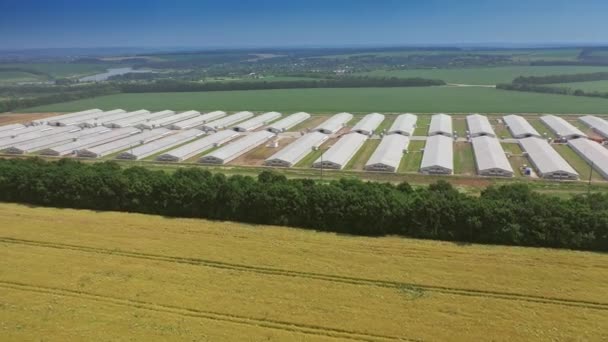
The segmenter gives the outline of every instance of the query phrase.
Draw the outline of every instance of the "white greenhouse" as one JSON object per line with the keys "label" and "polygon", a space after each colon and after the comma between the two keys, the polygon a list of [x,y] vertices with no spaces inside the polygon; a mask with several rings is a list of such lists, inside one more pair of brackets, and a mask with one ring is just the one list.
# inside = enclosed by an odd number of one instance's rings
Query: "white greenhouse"
{"label": "white greenhouse", "polygon": [[243,111],[219,119],[214,121],[209,122],[202,126],[202,129],[206,131],[215,131],[225,129],[239,122],[250,118],[255,115],[251,112],[247,111]]}
{"label": "white greenhouse", "polygon": [[311,116],[310,114],[303,112],[299,112],[288,116],[280,120],[270,124],[267,128],[267,130],[274,133],[278,133],[286,131],[310,118]]}
{"label": "white greenhouse", "polygon": [[474,153],[477,170],[479,175],[497,177],[513,177],[514,172],[508,159],[501,145],[499,140],[494,137],[486,136],[480,136],[472,138],[472,145]]}
{"label": "white greenhouse", "polygon": [[417,116],[409,113],[405,113],[398,116],[393,123],[386,134],[399,134],[407,136],[412,136],[416,127],[417,120]]}
{"label": "white greenhouse", "polygon": [[358,122],[354,126],[350,132],[356,132],[364,135],[371,136],[384,120],[385,116],[381,114],[377,113],[373,113],[366,115]]}
{"label": "white greenhouse", "polygon": [[47,124],[54,126],[61,126],[61,121],[78,117],[82,117],[86,116],[90,114],[99,113],[103,111],[100,109],[90,109],[87,110],[71,113],[60,115],[42,119],[32,121],[32,124],[36,125]]}
{"label": "white greenhouse", "polygon": [[485,116],[477,114],[471,114],[466,117],[467,126],[471,138],[472,137],[487,136],[494,137],[496,136],[488,118]]}
{"label": "white greenhouse", "polygon": [[569,123],[565,120],[563,118],[552,115],[545,115],[539,119],[554,133],[559,137],[567,140],[579,138],[584,137],[588,136],[576,127]]}
{"label": "white greenhouse", "polygon": [[158,156],[155,160],[170,162],[180,162],[194,157],[206,151],[224,144],[240,135],[239,133],[232,130],[224,130],[204,136],[200,139],[191,142],[172,150],[166,152]]}
{"label": "white greenhouse", "polygon": [[317,159],[313,164],[313,168],[334,169],[340,170],[344,168],[346,165],[363,145],[369,137],[359,133],[352,133],[343,136]]}
{"label": "white greenhouse", "polygon": [[139,129],[131,127],[126,128],[121,128],[113,130],[104,131],[96,134],[91,134],[84,137],[79,137],[79,138],[67,143],[42,150],[40,154],[44,155],[61,156],[75,154],[77,150],[84,149],[124,138],[134,134],[142,133]]}
{"label": "white greenhouse", "polygon": [[274,133],[266,131],[258,131],[248,135],[216,150],[207,155],[203,156],[200,160],[201,163],[218,164],[225,164],[252,150],[268,141],[276,135]]}
{"label": "white greenhouse", "polygon": [[97,113],[97,115],[89,116],[85,119],[79,120],[76,124],[81,127],[85,128],[90,127],[102,126],[101,121],[106,119],[119,118],[127,112],[122,109],[114,109],[114,110]]}
{"label": "white greenhouse", "polygon": [[181,121],[172,124],[169,128],[176,130],[182,130],[199,127],[208,122],[212,120],[215,120],[226,116],[226,113],[222,111],[215,111],[207,113],[198,116]]}
{"label": "white greenhouse", "polygon": [[138,146],[160,138],[172,132],[170,130],[163,128],[159,128],[157,129],[145,131],[139,134],[132,135],[125,138],[88,148],[78,150],[76,153],[78,157],[97,158],[102,157],[117,152]]}
{"label": "white greenhouse", "polygon": [[5,152],[11,154],[23,154],[35,152],[47,148],[63,144],[74,140],[80,137],[107,131],[108,129],[104,127],[91,128],[92,129],[69,132],[47,136],[43,138],[14,144],[5,149]]}
{"label": "white greenhouse", "polygon": [[333,134],[337,132],[341,129],[346,126],[347,123],[353,119],[353,115],[349,113],[340,113],[334,115],[318,126],[313,131],[318,131],[327,134]]}
{"label": "white greenhouse", "polygon": [[401,161],[405,152],[406,152],[410,142],[409,137],[399,134],[391,134],[383,137],[381,142],[365,165],[365,170],[372,171],[397,172]]}
{"label": "white greenhouse", "polygon": [[608,138],[608,121],[598,117],[589,115],[579,117],[579,121],[583,122],[586,125],[592,128],[596,133],[600,134],[603,138]]}
{"label": "white greenhouse", "polygon": [[192,118],[200,116],[200,113],[197,111],[191,110],[187,111],[173,115],[154,120],[139,124],[135,127],[142,129],[152,129],[162,127],[170,126],[175,123]]}
{"label": "white greenhouse", "polygon": [[526,153],[534,167],[535,167],[539,176],[548,179],[561,179],[574,180],[578,179],[579,175],[550,145],[546,140],[530,137],[530,138],[519,139],[519,144]]}
{"label": "white greenhouse", "polygon": [[189,129],[191,130],[186,130],[173,134],[165,136],[161,138],[126,151],[119,154],[116,158],[120,159],[139,160],[187,142],[194,139],[199,136],[204,135],[203,131],[196,129]]}
{"label": "white greenhouse", "polygon": [[588,139],[576,139],[568,141],[568,145],[591,166],[606,179],[608,179],[608,149],[596,142]]}
{"label": "white greenhouse", "polygon": [[421,163],[420,172],[424,174],[446,174],[448,175],[453,173],[453,139],[447,136],[438,134],[427,138]]}
{"label": "white greenhouse", "polygon": [[312,132],[306,134],[265,160],[264,164],[268,166],[292,167],[305,157],[312,152],[314,148],[318,148],[322,143],[329,139],[329,136],[320,132]]}
{"label": "white greenhouse", "polygon": [[436,114],[431,117],[431,122],[429,127],[428,136],[441,135],[449,137],[453,136],[452,123],[452,117],[446,114],[440,113],[441,114]]}
{"label": "white greenhouse", "polygon": [[252,118],[246,121],[240,123],[232,128],[236,131],[242,132],[251,131],[257,129],[275,120],[276,120],[282,116],[282,114],[277,112],[268,112]]}
{"label": "white greenhouse", "polygon": [[540,133],[523,117],[518,115],[507,115],[503,117],[503,119],[505,124],[508,128],[514,138],[519,139],[530,137],[536,137],[540,138],[542,137]]}

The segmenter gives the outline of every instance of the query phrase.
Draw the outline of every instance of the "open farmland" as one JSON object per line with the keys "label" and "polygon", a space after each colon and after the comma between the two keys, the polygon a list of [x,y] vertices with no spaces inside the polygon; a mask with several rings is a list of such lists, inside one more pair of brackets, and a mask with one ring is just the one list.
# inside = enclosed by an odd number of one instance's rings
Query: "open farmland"
{"label": "open farmland", "polygon": [[218,110],[235,111],[242,110],[265,111],[328,113],[346,111],[356,113],[385,112],[413,112],[424,113],[441,112],[464,113],[472,112],[495,113],[608,113],[608,103],[606,99],[547,94],[504,91],[491,88],[465,87],[414,87],[412,88],[353,88],[307,89],[199,92],[124,94],[118,94],[30,108],[22,112],[64,112],[75,111],[91,108],[135,110],[144,107],[150,110],[163,110],[169,108],[177,111],[184,110],[196,110],[205,111]]}
{"label": "open farmland", "polygon": [[9,340],[37,340],[50,336],[65,340],[134,339],[138,340],[155,339],[232,341],[247,334],[252,340],[350,340],[373,341],[408,340],[482,340],[502,338],[512,341],[545,340],[605,340],[608,336],[608,305],[605,294],[607,255],[563,250],[466,245],[395,238],[364,238],[280,228],[119,213],[31,207],[0,203],[0,217],[5,224],[0,226],[0,288],[0,318],[3,336]]}

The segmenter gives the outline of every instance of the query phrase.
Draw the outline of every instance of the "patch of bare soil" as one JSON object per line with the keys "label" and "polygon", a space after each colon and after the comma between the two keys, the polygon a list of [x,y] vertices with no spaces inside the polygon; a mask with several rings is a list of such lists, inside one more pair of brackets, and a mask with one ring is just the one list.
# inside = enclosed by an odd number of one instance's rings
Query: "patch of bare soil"
{"label": "patch of bare soil", "polygon": [[7,113],[5,114],[0,114],[0,125],[12,124],[17,123],[22,123],[24,124],[30,122],[30,121],[44,118],[54,116],[61,114],[62,113]]}
{"label": "patch of bare soil", "polygon": [[291,143],[297,139],[293,137],[280,137],[279,142],[279,146],[275,148],[270,146],[274,140],[272,140],[254,149],[235,159],[228,163],[228,165],[258,166],[262,166],[264,161],[271,156],[277,152],[281,150]]}

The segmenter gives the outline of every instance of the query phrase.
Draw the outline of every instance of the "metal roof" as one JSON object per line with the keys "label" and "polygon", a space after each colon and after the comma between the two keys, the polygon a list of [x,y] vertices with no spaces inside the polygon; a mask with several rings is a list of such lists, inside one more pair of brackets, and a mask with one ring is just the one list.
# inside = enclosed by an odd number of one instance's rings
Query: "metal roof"
{"label": "metal roof", "polygon": [[156,112],[148,114],[143,114],[135,116],[132,116],[113,121],[109,126],[116,128],[135,126],[141,123],[149,122],[150,121],[159,119],[170,116],[175,114],[175,112],[170,110],[163,110],[165,111]]}
{"label": "metal roof", "polygon": [[354,126],[351,131],[353,131],[361,134],[370,135],[375,131],[385,118],[385,116],[381,114],[377,113],[372,113],[367,115],[366,115],[358,122]]}
{"label": "metal roof", "polygon": [[180,130],[192,128],[202,125],[212,120],[218,119],[225,116],[227,114],[222,111],[214,111],[205,114],[188,119],[181,121],[175,123],[171,125],[170,129]]}
{"label": "metal roof", "polygon": [[257,131],[233,142],[214,151],[207,155],[203,156],[199,161],[203,163],[225,164],[264,143],[276,135],[274,133],[266,131]]}
{"label": "metal roof", "polygon": [[388,134],[399,134],[408,136],[412,136],[414,132],[416,126],[417,120],[417,116],[409,113],[405,113],[398,116],[393,123],[387,133]]}
{"label": "metal roof", "polygon": [[470,136],[472,137],[481,136],[487,136],[496,137],[495,133],[487,117],[477,114],[471,114],[466,117],[467,124]]}
{"label": "metal roof", "polygon": [[584,159],[589,163],[593,165],[594,169],[601,174],[604,178],[608,179],[608,149],[596,142],[588,139],[574,139],[568,141],[568,145],[577,153]]}
{"label": "metal roof", "polygon": [[477,170],[481,173],[493,170],[500,170],[505,173],[512,175],[513,174],[513,170],[509,161],[498,139],[490,136],[478,136],[471,139],[476,162]]}
{"label": "metal roof", "polygon": [[177,162],[189,159],[212,148],[223,144],[231,140],[240,135],[239,133],[232,130],[223,130],[205,136],[202,138],[186,144],[175,149],[166,152],[155,159],[155,160]]}
{"label": "metal roof", "polygon": [[105,131],[95,134],[91,134],[84,137],[80,137],[74,141],[42,150],[39,154],[46,155],[62,156],[75,153],[78,149],[84,149],[127,137],[131,135],[141,133],[139,129],[131,127],[123,128]]}
{"label": "metal roof", "polygon": [[92,127],[101,125],[101,120],[105,120],[110,119],[117,118],[126,113],[126,111],[121,109],[116,109],[114,110],[98,113],[94,116],[86,118],[86,120],[79,121],[78,125],[82,127]]}
{"label": "metal roof", "polygon": [[421,163],[421,172],[426,169],[439,167],[453,172],[453,139],[450,137],[442,135],[435,135],[427,138]]}
{"label": "metal roof", "polygon": [[276,133],[282,132],[287,130],[310,118],[311,116],[310,114],[303,112],[299,112],[290,115],[282,119],[271,124],[267,128],[267,130]]}
{"label": "metal roof", "polygon": [[136,160],[145,158],[154,154],[184,143],[197,137],[204,134],[203,131],[196,129],[187,130],[181,131],[175,134],[169,135],[137,147],[127,151],[123,152],[116,157],[118,159],[125,159]]}
{"label": "metal roof", "polygon": [[57,125],[58,121],[85,115],[94,113],[98,112],[102,112],[102,110],[100,109],[90,109],[88,110],[80,111],[51,117],[32,121],[35,124],[51,123]]}
{"label": "metal roof", "polygon": [[205,124],[201,127],[205,130],[217,130],[224,129],[236,123],[254,116],[253,112],[242,111],[222,118]]}
{"label": "metal roof", "polygon": [[151,113],[147,110],[136,110],[138,111],[134,111],[120,114],[114,115],[111,117],[106,117],[104,116],[99,118],[98,120],[102,125],[109,126],[113,126],[115,122],[117,122],[123,120],[127,118],[136,117],[140,117],[143,115],[148,115]]}
{"label": "metal roof", "polygon": [[405,150],[407,150],[410,141],[408,137],[400,134],[391,134],[383,137],[382,141],[380,143],[365,165],[365,170],[382,170],[396,172],[398,169]]}
{"label": "metal roof", "polygon": [[551,173],[566,173],[572,175],[578,176],[578,174],[550,145],[546,140],[533,137],[528,138],[519,139],[519,143],[522,148],[528,155],[530,160],[537,170],[540,176],[546,178],[551,178]]}
{"label": "metal roof", "polygon": [[82,157],[89,157],[93,158],[102,157],[113,153],[140,145],[159,138],[172,132],[170,130],[163,128],[159,128],[153,130],[145,131],[139,134],[132,135],[125,138],[99,145],[90,148],[82,149],[77,151],[77,156]]}
{"label": "metal roof", "polygon": [[540,118],[543,123],[557,135],[566,139],[569,139],[581,137],[587,137],[587,135],[571,124],[562,118],[552,115],[545,115]]}
{"label": "metal roof", "polygon": [[200,116],[200,113],[197,111],[192,110],[186,111],[181,113],[158,119],[143,123],[138,124],[136,127],[144,129],[151,129],[155,128],[168,126],[180,121],[186,120],[195,117]]}
{"label": "metal roof", "polygon": [[79,137],[102,132],[110,129],[103,127],[90,128],[91,129],[62,133],[44,137],[43,139],[38,139],[19,143],[9,146],[5,151],[12,154],[20,154],[29,153],[66,143],[67,142],[73,141]]}
{"label": "metal roof", "polygon": [[292,167],[307,155],[312,152],[312,149],[319,146],[330,137],[329,136],[320,132],[312,132],[306,134],[271,156],[266,159],[265,164],[271,166],[277,166]]}
{"label": "metal roof", "polygon": [[587,115],[588,116],[583,116],[578,118],[579,120],[585,124],[590,127],[599,134],[603,136],[604,138],[608,138],[608,121],[605,120],[601,118],[595,116]]}
{"label": "metal roof", "polygon": [[0,131],[0,140],[6,139],[10,139],[11,137],[15,137],[29,133],[34,132],[38,132],[46,130],[51,130],[55,128],[55,126],[41,125],[37,125],[39,126],[31,126],[23,128],[17,129]]}
{"label": "metal roof", "polygon": [[438,134],[448,136],[452,136],[453,132],[452,125],[452,120],[451,116],[441,113],[440,114],[436,114],[431,117],[431,121],[428,134],[430,136]]}
{"label": "metal roof", "polygon": [[80,128],[71,126],[67,127],[55,127],[55,128],[48,126],[37,126],[40,127],[44,127],[44,130],[34,131],[19,135],[13,138],[11,137],[7,137],[0,139],[0,150],[16,144],[39,139],[47,139],[45,138],[53,135],[71,132],[78,131],[80,130]]}
{"label": "metal roof", "polygon": [[12,124],[1,126],[0,127],[0,132],[7,131],[17,130],[25,128],[25,126],[17,123],[18,124]]}
{"label": "metal roof", "polygon": [[318,126],[313,130],[318,131],[327,134],[332,134],[337,132],[347,124],[353,117],[353,115],[349,113],[340,113],[334,115]]}
{"label": "metal roof", "polygon": [[538,137],[542,137],[540,133],[524,118],[518,115],[508,115],[503,117],[503,119],[509,130],[514,138]]}
{"label": "metal roof", "polygon": [[368,136],[358,133],[351,133],[343,136],[320,157],[313,163],[313,167],[319,168],[322,167],[341,169],[345,167],[346,165],[365,142],[368,138]]}
{"label": "metal roof", "polygon": [[252,118],[246,121],[240,123],[233,127],[234,130],[243,132],[247,131],[254,130],[264,125],[281,117],[283,114],[276,112],[268,112],[261,115]]}

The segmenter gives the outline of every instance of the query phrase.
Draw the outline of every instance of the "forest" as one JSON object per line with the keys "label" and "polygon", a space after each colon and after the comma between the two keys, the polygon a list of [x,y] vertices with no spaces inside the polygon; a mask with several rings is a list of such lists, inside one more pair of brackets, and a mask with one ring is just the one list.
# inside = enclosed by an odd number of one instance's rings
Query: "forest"
{"label": "forest", "polygon": [[444,180],[426,187],[413,187],[404,182],[397,185],[348,179],[320,183],[310,179],[288,179],[276,173],[264,171],[256,178],[245,176],[228,176],[198,168],[181,168],[173,173],[154,171],[141,167],[121,168],[118,164],[111,162],[89,164],[67,159],[50,162],[35,158],[30,159],[0,159],[0,201],[57,207],[135,212],[176,217],[187,217],[261,224],[281,225],[339,233],[370,236],[397,235],[418,238],[474,243],[548,247],[603,251],[608,251],[608,193],[592,193],[564,199],[535,192],[525,184],[514,184],[488,187],[478,196],[468,195],[460,192]]}

